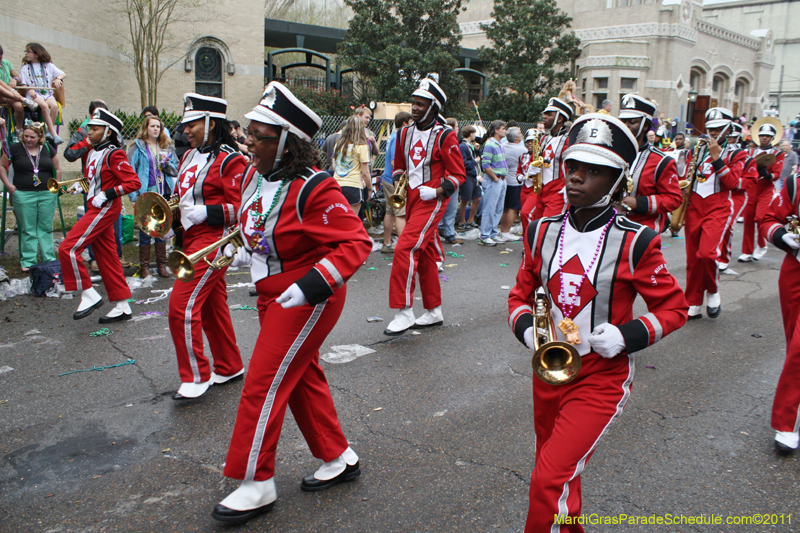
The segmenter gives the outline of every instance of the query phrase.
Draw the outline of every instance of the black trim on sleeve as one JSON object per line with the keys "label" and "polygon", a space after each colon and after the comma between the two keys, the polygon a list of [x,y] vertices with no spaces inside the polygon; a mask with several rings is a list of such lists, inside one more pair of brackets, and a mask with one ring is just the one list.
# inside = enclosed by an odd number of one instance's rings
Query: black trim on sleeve
{"label": "black trim on sleeve", "polygon": [[784,251],[788,252],[793,250],[782,240],[782,237],[789,232],[783,227],[779,227],[781,228],[776,229],[772,237],[772,241],[774,245]]}
{"label": "black trim on sleeve", "polygon": [[305,182],[301,190],[297,200],[297,210],[298,216],[302,224],[304,215],[304,211],[306,203],[311,194],[316,187],[325,180],[332,177],[326,172],[322,171],[318,172]]}
{"label": "black trim on sleeve", "polygon": [[673,158],[669,156],[662,156],[661,160],[658,164],[654,176],[654,183],[657,184],[662,174],[665,170],[669,163]]}
{"label": "black trim on sleeve", "polygon": [[626,343],[626,352],[630,354],[643,349],[649,346],[649,340],[650,336],[648,330],[641,320],[635,319],[619,326],[618,327]]}
{"label": "black trim on sleeve", "polygon": [[310,305],[314,306],[328,299],[333,293],[332,289],[319,271],[312,267],[306,275],[295,282],[302,291]]}
{"label": "black trim on sleeve", "polygon": [[524,334],[526,330],[534,325],[533,314],[529,312],[527,312],[519,315],[516,320],[514,329],[514,333],[518,340],[525,346]]}
{"label": "black trim on sleeve", "polygon": [[443,178],[440,185],[443,190],[443,197],[448,198],[455,193],[455,187],[451,181],[447,178]]}
{"label": "black trim on sleeve", "polygon": [[646,196],[636,196],[636,206],[633,212],[639,214],[649,214],[649,198]]}
{"label": "black trim on sleeve", "polygon": [[725,163],[721,156],[720,158],[714,161],[712,161],[712,166],[716,172],[718,172],[722,170],[725,166]]}
{"label": "black trim on sleeve", "polygon": [[206,205],[207,215],[207,224],[213,226],[218,226],[225,225],[226,221],[224,211],[224,205],[220,204],[216,204],[212,205]]}
{"label": "black trim on sleeve", "polygon": [[117,198],[119,196],[114,188],[110,189],[109,189],[102,191],[105,195],[108,200],[112,200]]}
{"label": "black trim on sleeve", "polygon": [[653,239],[659,235],[655,231],[647,227],[641,232],[633,245],[633,252],[632,257],[633,267],[634,271],[648,247]]}

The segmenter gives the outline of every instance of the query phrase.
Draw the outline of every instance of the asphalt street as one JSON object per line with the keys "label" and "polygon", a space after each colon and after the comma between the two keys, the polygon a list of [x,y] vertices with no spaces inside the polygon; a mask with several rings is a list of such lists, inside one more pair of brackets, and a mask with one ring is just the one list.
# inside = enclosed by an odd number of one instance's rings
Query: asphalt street
{"label": "asphalt street", "polygon": [[[180,384],[166,317],[167,299],[132,306],[136,320],[112,325],[110,336],[91,336],[109,305],[82,321],[71,320],[79,300],[18,296],[0,304],[0,532],[253,531],[308,532],[517,532],[524,527],[534,454],[530,354],[514,337],[507,326],[507,297],[520,263],[520,242],[487,249],[471,242],[446,249],[464,257],[448,257],[443,273],[444,327],[391,339],[381,334],[393,315],[387,304],[391,257],[374,252],[349,283],[345,311],[321,351],[356,344],[375,351],[347,362],[323,363],[345,433],[361,459],[362,477],[321,493],[302,493],[299,480],[319,467],[288,413],[277,452],[276,477],[279,498],[272,512],[238,528],[226,526],[210,518],[211,508],[239,484],[221,476],[243,382],[212,388],[198,401],[177,404],[170,397]],[[772,247],[765,259],[756,263],[732,263],[736,275],[722,275],[722,317],[695,321],[636,356],[636,379],[625,411],[589,461],[582,479],[584,512],[605,516],[746,516],[755,513],[777,514],[779,525],[586,526],[588,531],[800,531],[800,454],[783,458],[774,453],[769,411],[785,353],[777,286],[783,253]],[[254,309],[231,310],[242,358],[249,359],[259,330]],[[670,270],[683,286],[685,275],[684,239],[664,238],[663,249]],[[248,270],[228,273],[229,306],[255,306],[247,288]],[[134,290],[137,301],[156,296],[172,282],[160,279],[153,287]],[[126,363],[101,371],[77,371]],[[740,250],[740,225],[733,250]],[[633,314],[645,312],[640,299]]]}

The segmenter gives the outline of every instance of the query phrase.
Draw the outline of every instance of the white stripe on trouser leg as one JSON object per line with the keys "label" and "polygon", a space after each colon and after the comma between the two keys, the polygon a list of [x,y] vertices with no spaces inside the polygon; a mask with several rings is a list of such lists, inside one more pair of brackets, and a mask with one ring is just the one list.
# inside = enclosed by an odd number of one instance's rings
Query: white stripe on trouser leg
{"label": "white stripe on trouser leg", "polygon": [[[193,375],[194,383],[201,383],[201,378],[196,357],[193,350],[193,343],[191,322],[195,300],[213,272],[209,266],[189,298],[185,312],[184,325],[184,330],[186,347]],[[215,258],[219,255],[219,250]]]}
{"label": "white stripe on trouser leg", "polygon": [[[598,437],[584,456],[580,459],[572,476],[564,483],[562,494],[558,501],[558,510],[560,516],[568,516],[568,512],[567,501],[569,493],[569,483],[583,472],[586,460],[619,417],[630,395],[630,388],[635,372],[635,363],[633,355],[627,355],[629,362],[629,372],[628,376],[622,385],[623,396],[619,401],[615,412]],[[551,527],[551,533],[559,533],[560,529],[560,525],[555,523]]]}
{"label": "white stripe on trouser leg", "polygon": [[266,428],[278,389],[288,368],[296,354],[316,324],[326,305],[327,301],[316,305],[311,315],[298,336],[293,343],[280,365],[268,392],[258,420],[247,465],[244,481],[253,481],[256,473],[258,459],[263,441]]}
{"label": "white stripe on trouser leg", "polygon": [[70,261],[76,281],[76,290],[83,290],[82,282],[78,268],[76,251],[83,243],[110,208],[110,204],[102,208],[98,214],[78,240],[70,251]]}
{"label": "white stripe on trouser leg", "polygon": [[798,405],[798,410],[793,430],[796,434],[799,430],[800,426],[800,405]]}
{"label": "white stripe on trouser leg", "polygon": [[437,205],[430,215],[429,219],[421,232],[418,240],[414,247],[409,251],[409,262],[407,282],[405,291],[406,299],[406,308],[412,307],[412,301],[411,286],[414,274],[414,252],[419,249],[425,237],[426,232],[429,230],[434,219],[440,208],[442,203],[441,199],[437,199]]}

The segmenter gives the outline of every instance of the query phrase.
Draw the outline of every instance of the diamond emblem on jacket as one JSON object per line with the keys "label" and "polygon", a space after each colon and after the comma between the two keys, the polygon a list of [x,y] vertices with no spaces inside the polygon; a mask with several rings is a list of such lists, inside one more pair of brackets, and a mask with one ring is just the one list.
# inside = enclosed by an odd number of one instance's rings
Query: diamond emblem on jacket
{"label": "diamond emblem on jacket", "polygon": [[418,140],[411,148],[409,154],[410,159],[414,167],[418,166],[424,161],[427,154],[424,146],[421,141],[422,140]]}
{"label": "diamond emblem on jacket", "polygon": [[[579,257],[575,255],[564,265],[562,271],[557,271],[550,279],[548,283],[548,290],[556,304],[562,312],[566,309],[575,297],[574,306],[572,310],[572,318],[578,315],[595,297],[597,293],[591,282],[591,278],[589,276],[580,283],[582,277],[585,271],[585,267],[582,263]],[[566,302],[562,301],[561,288],[561,272],[563,272]]]}

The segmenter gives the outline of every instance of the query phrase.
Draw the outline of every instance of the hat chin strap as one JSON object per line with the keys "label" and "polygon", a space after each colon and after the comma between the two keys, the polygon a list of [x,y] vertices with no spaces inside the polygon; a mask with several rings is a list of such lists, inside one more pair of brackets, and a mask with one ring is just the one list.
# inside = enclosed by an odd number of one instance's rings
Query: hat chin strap
{"label": "hat chin strap", "polygon": [[426,123],[426,122],[432,111],[434,111],[434,107],[436,109],[435,114],[438,114],[438,105],[432,99],[431,104],[425,114],[419,122],[417,122],[418,125]]}
{"label": "hat chin strap", "polygon": [[651,120],[644,116],[642,116],[642,120],[640,122],[639,128],[635,137],[638,139],[642,132],[645,124],[645,122]]}
{"label": "hat chin strap", "polygon": [[106,140],[108,136],[109,130],[109,126],[105,126],[103,136],[99,144],[103,144]]}
{"label": "hat chin strap", "polygon": [[209,132],[210,121],[210,117],[209,113],[205,113],[205,120],[204,137],[202,142],[199,148],[202,149],[205,147],[208,140]]}
{"label": "hat chin strap", "polygon": [[272,170],[277,170],[281,162],[286,140],[288,135],[288,125],[283,125],[276,155]]}
{"label": "hat chin strap", "polygon": [[576,213],[581,210],[599,208],[608,206],[611,202],[611,197],[614,191],[616,190],[623,178],[625,178],[628,172],[628,167],[626,164],[626,167],[622,169],[619,176],[614,184],[611,188],[609,192],[605,195],[597,202],[591,205],[587,206],[580,207],[575,210]]}

